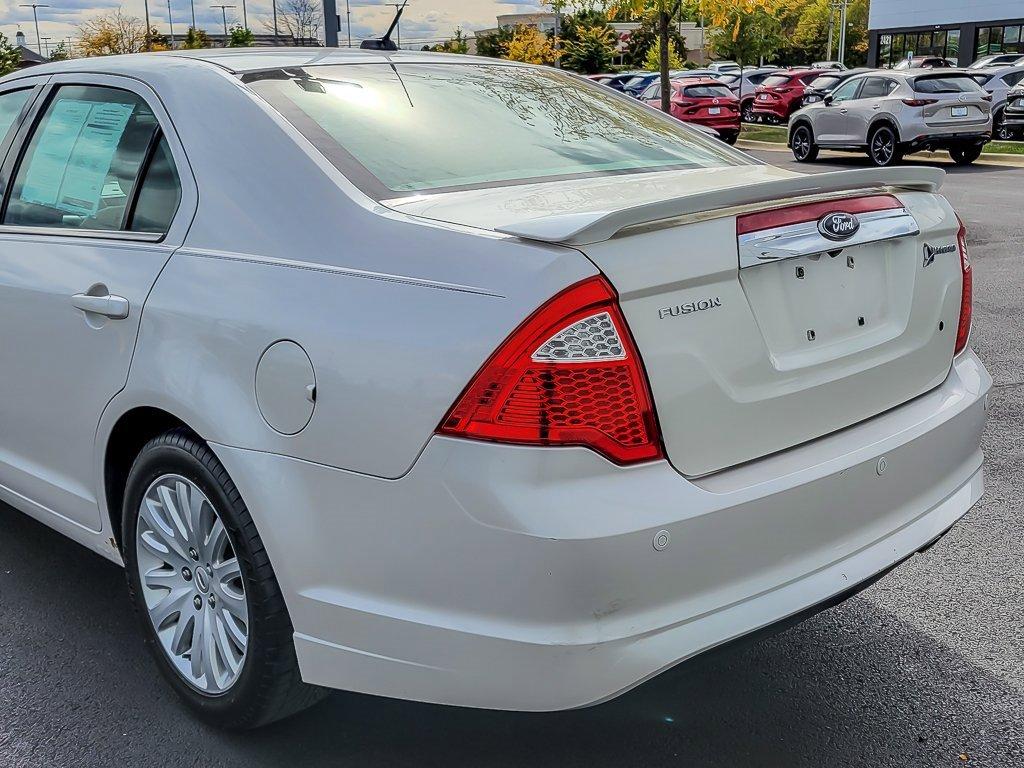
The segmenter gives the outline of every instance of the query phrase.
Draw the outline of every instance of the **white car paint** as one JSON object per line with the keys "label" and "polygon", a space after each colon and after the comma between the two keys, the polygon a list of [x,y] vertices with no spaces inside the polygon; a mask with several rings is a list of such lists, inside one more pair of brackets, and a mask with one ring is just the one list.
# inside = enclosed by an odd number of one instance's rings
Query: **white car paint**
{"label": "white car paint", "polygon": [[[271,559],[291,617],[301,674],[309,683],[426,701],[505,709],[546,710],[588,705],[614,696],[683,659],[826,602],[903,560],[944,533],[982,496],[981,436],[991,379],[971,349],[953,356],[961,279],[958,256],[921,266],[921,244],[956,239],[956,216],[936,190],[942,175],[932,171],[862,172],[817,179],[784,172],[722,147],[728,166],[371,199],[236,75],[249,70],[379,61],[473,63],[468,57],[288,49],[119,57],[62,62],[5,78],[0,85],[58,80],[113,83],[142,93],[158,114],[183,181],[182,206],[161,244],[0,228],[0,326],[32,329],[0,351],[0,497],[112,560],[121,562],[110,446],[123,424],[160,411],[189,426],[211,446],[244,497]],[[584,447],[537,447],[436,435],[437,427],[484,362],[535,309],[570,285],[602,273],[611,280],[650,377],[668,458],[623,467]],[[820,253],[739,271],[736,217],[785,205],[838,200],[870,192],[894,193],[921,229],[910,239],[849,249],[886,278],[889,292],[879,300],[863,284],[841,297],[842,274],[825,277],[797,315],[794,270],[831,258]],[[314,372],[316,405],[303,428],[310,375],[300,354],[285,355],[275,370],[294,371],[293,402],[260,403],[259,397],[286,399],[287,380],[257,384],[260,359],[281,341],[301,346]],[[130,317],[93,326],[64,300],[98,282],[130,301]],[[829,315],[829,305],[860,302],[876,310],[883,323],[859,333]],[[818,314],[824,344],[799,350],[786,320]],[[723,306],[690,319],[659,317],[659,308],[714,295]]]}

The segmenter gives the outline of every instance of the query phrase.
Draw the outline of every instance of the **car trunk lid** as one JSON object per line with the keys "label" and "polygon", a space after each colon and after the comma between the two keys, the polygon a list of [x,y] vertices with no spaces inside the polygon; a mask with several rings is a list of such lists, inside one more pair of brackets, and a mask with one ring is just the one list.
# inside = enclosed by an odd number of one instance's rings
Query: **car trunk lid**
{"label": "car trunk lid", "polygon": [[[834,173],[808,177],[763,170],[760,181],[730,168],[728,187],[588,212],[580,211],[504,224],[501,229],[525,238],[575,245],[612,281],[647,371],[668,459],[685,476],[702,476],[798,445],[870,418],[930,390],[945,380],[951,363],[959,313],[961,280],[956,242],[958,224],[946,201],[932,192],[941,181],[941,171],[918,169]],[[848,213],[860,218],[860,228],[845,239],[829,240],[817,226],[830,213]],[[513,192],[501,211],[524,208],[522,197]],[[848,235],[840,216],[832,231],[835,237]],[[471,217],[478,223],[485,217],[479,207]],[[447,218],[460,218],[448,207]]]}

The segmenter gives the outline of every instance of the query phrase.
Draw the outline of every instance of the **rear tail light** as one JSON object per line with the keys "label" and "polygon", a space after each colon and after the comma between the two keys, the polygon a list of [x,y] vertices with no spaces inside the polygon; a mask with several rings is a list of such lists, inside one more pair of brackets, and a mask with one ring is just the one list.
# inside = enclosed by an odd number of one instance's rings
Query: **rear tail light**
{"label": "rear tail light", "polygon": [[922,107],[932,105],[938,103],[938,99],[908,99],[906,98],[901,101],[906,105],[912,107]]}
{"label": "rear tail light", "polygon": [[526,320],[498,349],[475,376],[437,430],[446,435],[501,442],[548,446],[580,445],[591,448],[619,465],[662,458],[663,452],[647,378],[611,285],[601,276],[582,281],[555,296]]}
{"label": "rear tail light", "polygon": [[790,87],[778,87],[775,89],[777,93],[782,94],[788,93],[794,89]]}
{"label": "rear tail light", "polygon": [[954,355],[958,354],[964,350],[968,343],[972,326],[973,304],[973,273],[968,251],[966,228],[958,216],[959,228],[957,238],[962,271],[962,295],[960,313]]}

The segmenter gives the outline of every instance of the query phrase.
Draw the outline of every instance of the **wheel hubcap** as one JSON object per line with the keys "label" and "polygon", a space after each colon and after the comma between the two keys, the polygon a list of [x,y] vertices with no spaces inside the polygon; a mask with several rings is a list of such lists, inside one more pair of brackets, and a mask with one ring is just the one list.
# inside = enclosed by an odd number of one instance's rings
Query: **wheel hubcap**
{"label": "wheel hubcap", "polygon": [[157,479],[146,492],[140,507],[136,538],[138,569],[145,604],[163,652],[184,680],[204,694],[224,693],[236,682],[243,668],[248,640],[248,610],[239,564],[223,523],[206,495],[189,479],[176,475],[166,475]]}
{"label": "wheel hubcap", "polygon": [[884,163],[889,161],[893,155],[894,147],[893,141],[890,135],[885,131],[881,131],[875,135],[872,145],[874,154],[877,160]]}

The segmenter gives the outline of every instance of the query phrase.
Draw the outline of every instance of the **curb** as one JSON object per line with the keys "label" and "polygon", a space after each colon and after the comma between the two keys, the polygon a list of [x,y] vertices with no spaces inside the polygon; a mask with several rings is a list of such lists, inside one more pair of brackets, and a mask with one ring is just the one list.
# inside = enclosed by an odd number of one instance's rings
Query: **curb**
{"label": "curb", "polygon": [[[1024,168],[1024,155],[1015,155],[1000,153],[986,153],[975,164],[1020,168]],[[737,141],[735,147],[742,149],[783,152],[789,153],[788,147],[782,143],[751,140],[742,138]],[[912,157],[930,160],[949,160],[947,153],[929,152],[915,153]],[[822,156],[829,157],[835,157],[850,156],[850,153],[845,153],[822,150]]]}

